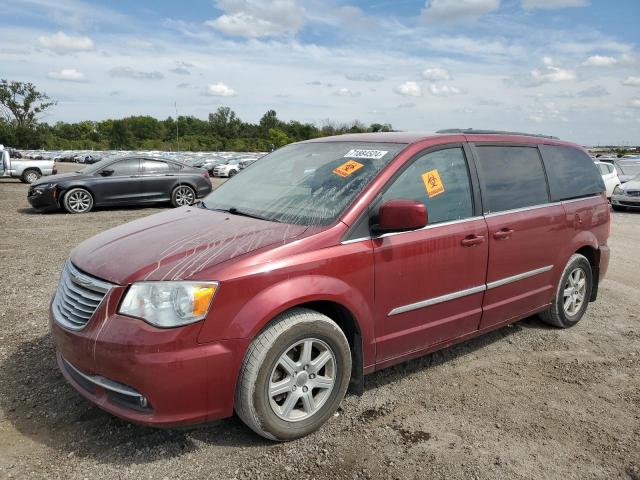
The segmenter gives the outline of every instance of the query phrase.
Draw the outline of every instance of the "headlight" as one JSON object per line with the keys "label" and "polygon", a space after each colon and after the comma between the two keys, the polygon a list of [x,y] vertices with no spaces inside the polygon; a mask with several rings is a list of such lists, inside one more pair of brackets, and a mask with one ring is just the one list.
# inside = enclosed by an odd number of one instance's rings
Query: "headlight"
{"label": "headlight", "polygon": [[619,195],[623,195],[624,193],[624,192],[620,186],[618,185],[614,188],[613,193],[614,194]]}
{"label": "headlight", "polygon": [[121,314],[140,318],[158,327],[167,328],[181,326],[203,320],[207,314],[218,287],[218,282],[201,282],[171,281],[169,282],[140,282],[132,284],[120,306],[119,313]]}

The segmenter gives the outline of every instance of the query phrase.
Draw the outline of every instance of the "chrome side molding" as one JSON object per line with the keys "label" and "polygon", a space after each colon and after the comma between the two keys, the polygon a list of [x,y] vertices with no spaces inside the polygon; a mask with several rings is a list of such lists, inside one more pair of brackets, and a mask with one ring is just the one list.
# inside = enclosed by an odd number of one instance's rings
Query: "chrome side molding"
{"label": "chrome side molding", "polygon": [[394,308],[387,315],[391,316],[427,307],[478,293],[512,283],[549,271],[553,268],[553,265],[546,266],[491,282],[487,284],[474,287],[427,299],[414,303]]}

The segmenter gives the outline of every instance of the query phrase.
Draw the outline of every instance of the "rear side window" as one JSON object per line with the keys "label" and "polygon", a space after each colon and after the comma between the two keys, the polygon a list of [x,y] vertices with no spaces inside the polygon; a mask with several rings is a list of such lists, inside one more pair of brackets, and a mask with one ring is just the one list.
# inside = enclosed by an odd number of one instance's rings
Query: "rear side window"
{"label": "rear side window", "polygon": [[148,160],[144,159],[146,160],[142,160],[143,173],[148,174],[164,174],[170,172],[170,168],[168,164],[162,161]]}
{"label": "rear side window", "polygon": [[469,176],[463,148],[451,148],[425,154],[417,159],[403,171],[382,196],[382,202],[394,199],[411,199],[422,203],[426,206],[428,213],[428,223],[432,224],[461,219],[471,217],[473,212]]}
{"label": "rear side window", "polygon": [[537,147],[501,146],[477,146],[478,166],[483,202],[484,213],[498,212],[548,203],[549,199],[545,174]]}
{"label": "rear side window", "polygon": [[605,187],[601,175],[592,159],[584,152],[576,148],[561,146],[540,145],[540,147],[548,177],[551,197],[552,201],[557,201],[587,196],[605,191]]}
{"label": "rear side window", "polygon": [[611,173],[605,164],[597,164],[597,166],[599,169],[601,174],[604,175]]}

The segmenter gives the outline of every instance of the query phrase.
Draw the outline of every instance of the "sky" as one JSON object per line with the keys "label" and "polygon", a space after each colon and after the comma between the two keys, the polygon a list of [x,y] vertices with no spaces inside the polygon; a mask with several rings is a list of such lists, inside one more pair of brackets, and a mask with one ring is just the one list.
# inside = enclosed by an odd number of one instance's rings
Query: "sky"
{"label": "sky", "polygon": [[42,119],[47,122],[97,120],[143,114],[163,118],[177,114],[204,118],[220,106],[230,106],[244,121],[257,122],[268,109],[276,110],[280,119],[317,123],[338,122],[391,123],[395,129],[430,132],[443,128],[501,129],[553,135],[585,145],[640,145],[640,0],[258,0],[166,1],[1,0],[0,11],[0,78],[31,82],[58,102]]}

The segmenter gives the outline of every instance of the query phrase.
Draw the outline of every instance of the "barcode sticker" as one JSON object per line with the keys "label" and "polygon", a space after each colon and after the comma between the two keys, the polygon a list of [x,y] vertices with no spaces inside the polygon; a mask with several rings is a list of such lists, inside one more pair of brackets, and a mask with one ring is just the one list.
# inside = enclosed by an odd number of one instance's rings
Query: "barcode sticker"
{"label": "barcode sticker", "polygon": [[376,150],[356,149],[352,149],[344,155],[344,158],[351,158],[374,159],[380,159],[384,157],[389,151]]}

